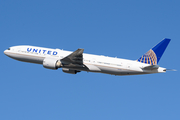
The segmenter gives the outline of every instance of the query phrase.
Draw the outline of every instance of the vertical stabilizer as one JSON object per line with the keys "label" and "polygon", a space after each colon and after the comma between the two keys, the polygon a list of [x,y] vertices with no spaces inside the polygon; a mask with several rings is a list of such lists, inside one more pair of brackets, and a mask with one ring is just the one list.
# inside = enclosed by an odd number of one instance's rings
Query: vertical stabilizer
{"label": "vertical stabilizer", "polygon": [[141,57],[137,60],[137,61],[148,64],[154,65],[158,64],[159,61],[163,54],[171,39],[166,38],[164,39],[154,47],[151,49]]}

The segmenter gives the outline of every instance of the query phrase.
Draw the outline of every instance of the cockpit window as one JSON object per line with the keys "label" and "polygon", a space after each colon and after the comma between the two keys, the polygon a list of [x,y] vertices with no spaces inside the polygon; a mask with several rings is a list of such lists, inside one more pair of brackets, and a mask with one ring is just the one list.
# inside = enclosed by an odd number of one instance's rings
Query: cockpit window
{"label": "cockpit window", "polygon": [[10,50],[10,48],[7,49]]}

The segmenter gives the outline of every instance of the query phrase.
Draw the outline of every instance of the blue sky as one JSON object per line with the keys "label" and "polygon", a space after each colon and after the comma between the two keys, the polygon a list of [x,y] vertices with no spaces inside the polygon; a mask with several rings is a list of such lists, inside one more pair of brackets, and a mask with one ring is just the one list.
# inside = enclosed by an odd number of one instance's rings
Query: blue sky
{"label": "blue sky", "polygon": [[178,54],[179,50],[180,14],[180,1],[176,0],[135,0],[93,0],[89,1],[77,0],[76,1],[70,0],[66,1],[52,0],[51,1],[45,0],[20,0],[16,1],[12,0],[0,0],[0,38],[1,42],[0,47],[1,54],[0,55],[1,60],[0,75],[0,119],[5,120],[37,120],[41,119],[46,120],[75,120],[92,120],[96,119],[107,120],[160,120],[160,119],[167,120],[171,119],[176,120],[180,119],[180,90],[179,71],[159,74],[132,76],[115,76],[103,74],[81,72],[75,75],[63,73],[61,69],[55,70],[44,69],[42,65],[21,62],[11,59],[4,55],[3,51],[11,46],[20,45],[31,45],[52,48],[58,48],[73,51],[79,48],[84,48],[86,53],[96,54],[129,59],[136,60],[142,55],[164,38],[171,38],[172,40],[161,59],[159,63],[160,66],[179,70],[179,64],[180,58]]}

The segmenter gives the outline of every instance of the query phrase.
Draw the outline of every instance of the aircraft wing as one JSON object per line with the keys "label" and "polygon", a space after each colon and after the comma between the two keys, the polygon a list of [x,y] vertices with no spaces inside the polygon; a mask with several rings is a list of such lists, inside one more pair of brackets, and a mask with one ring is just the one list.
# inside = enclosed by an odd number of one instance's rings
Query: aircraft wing
{"label": "aircraft wing", "polygon": [[67,64],[74,64],[83,65],[83,53],[84,49],[78,49],[72,53],[64,58],[60,60],[63,62]]}

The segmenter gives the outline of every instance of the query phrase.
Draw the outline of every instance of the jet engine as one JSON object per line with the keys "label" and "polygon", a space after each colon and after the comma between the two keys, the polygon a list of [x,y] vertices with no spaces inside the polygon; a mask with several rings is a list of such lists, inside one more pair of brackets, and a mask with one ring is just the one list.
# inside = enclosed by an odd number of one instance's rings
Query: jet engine
{"label": "jet engine", "polygon": [[62,67],[62,65],[61,61],[53,58],[45,58],[43,61],[43,67],[48,69],[52,69],[55,70],[61,67]]}

